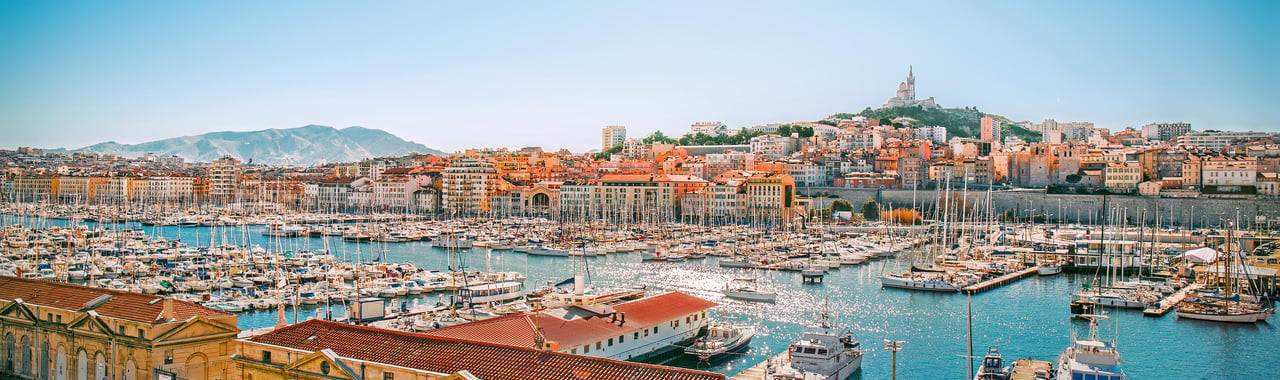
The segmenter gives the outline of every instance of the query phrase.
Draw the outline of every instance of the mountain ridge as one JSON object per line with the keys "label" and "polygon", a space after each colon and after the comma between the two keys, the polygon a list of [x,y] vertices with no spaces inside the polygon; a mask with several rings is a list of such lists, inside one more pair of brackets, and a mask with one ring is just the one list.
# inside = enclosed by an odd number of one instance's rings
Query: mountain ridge
{"label": "mountain ridge", "polygon": [[443,152],[412,141],[408,141],[383,130],[354,126],[340,128],[312,124],[293,128],[274,128],[252,131],[216,131],[198,135],[174,137],[135,144],[124,144],[114,141],[108,141],[76,149],[57,149],[53,151],[101,153],[135,157],[148,153],[179,156],[188,161],[208,162],[226,155],[245,161],[274,165],[295,165],[308,166],[326,163],[359,161],[363,159],[412,153],[445,155]]}

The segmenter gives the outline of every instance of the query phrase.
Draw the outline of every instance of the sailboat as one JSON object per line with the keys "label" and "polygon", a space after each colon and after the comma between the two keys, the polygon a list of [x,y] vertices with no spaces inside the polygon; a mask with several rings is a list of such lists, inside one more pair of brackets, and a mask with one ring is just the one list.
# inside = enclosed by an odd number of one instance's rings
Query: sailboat
{"label": "sailboat", "polygon": [[750,301],[769,302],[775,302],[777,297],[776,293],[771,291],[760,289],[758,285],[756,277],[743,277],[734,279],[726,284],[722,292],[726,297]]}
{"label": "sailboat", "polygon": [[[1242,263],[1237,264],[1237,254],[1234,249],[1233,243],[1233,231],[1229,226],[1225,251],[1230,252],[1223,262],[1223,270],[1226,280],[1226,285],[1221,294],[1215,295],[1194,292],[1177,305],[1177,314],[1179,318],[1234,323],[1247,323],[1264,322],[1274,313],[1274,309],[1256,301],[1250,301],[1242,298],[1240,294],[1236,293],[1236,288],[1240,287],[1232,271],[1246,268]],[[1247,276],[1243,288],[1248,289]]]}

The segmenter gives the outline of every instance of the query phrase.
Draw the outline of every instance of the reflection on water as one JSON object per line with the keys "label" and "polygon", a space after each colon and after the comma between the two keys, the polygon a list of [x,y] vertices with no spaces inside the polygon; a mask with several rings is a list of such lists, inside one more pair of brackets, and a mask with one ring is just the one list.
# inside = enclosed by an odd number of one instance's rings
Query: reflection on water
{"label": "reflection on water", "polygon": [[[822,285],[801,285],[799,272],[753,272],[716,266],[716,258],[673,263],[642,263],[637,253],[585,259],[594,287],[619,290],[642,284],[652,290],[677,290],[721,303],[711,314],[757,325],[759,332],[748,351],[711,365],[679,356],[664,363],[734,374],[786,348],[790,341],[798,337],[808,321],[814,320],[822,301],[828,300],[841,325],[853,332],[868,350],[859,378],[875,379],[888,378],[891,355],[881,349],[883,339],[908,341],[898,356],[898,373],[905,378],[966,378],[966,296],[882,289],[876,276],[906,266],[893,259],[830,271]],[[1127,373],[1134,379],[1231,378],[1259,378],[1280,366],[1274,347],[1280,347],[1280,332],[1271,324],[1237,326],[1195,321],[1179,321],[1171,314],[1162,318],[1143,317],[1140,312],[1118,311],[1102,327],[1102,334],[1118,340]],[[1005,358],[1032,358],[1052,361],[1067,344],[1073,328],[1086,331],[1085,323],[1068,321],[1068,299],[1078,280],[1070,274],[1043,278],[1033,277],[972,297],[974,353],[981,356],[988,347],[998,347]],[[367,262],[379,256],[390,262],[412,262],[423,268],[445,270],[451,262],[448,253],[422,242],[385,244],[346,243],[335,237],[269,239],[261,235],[261,227],[219,229],[203,228],[145,227],[147,232],[193,244],[251,244],[279,250],[328,249],[335,256]],[[528,256],[510,251],[472,250],[460,252],[461,263],[472,270],[521,271],[527,276],[528,289],[572,277],[575,265],[567,258]],[[724,299],[719,290],[729,279],[756,274],[780,294],[775,304]],[[277,318],[273,312],[250,312],[240,316],[240,328],[271,326]],[[297,313],[303,319],[316,316],[314,309],[305,308]],[[439,295],[421,297],[418,302],[435,302]],[[294,314],[291,310],[286,317],[292,322]]]}

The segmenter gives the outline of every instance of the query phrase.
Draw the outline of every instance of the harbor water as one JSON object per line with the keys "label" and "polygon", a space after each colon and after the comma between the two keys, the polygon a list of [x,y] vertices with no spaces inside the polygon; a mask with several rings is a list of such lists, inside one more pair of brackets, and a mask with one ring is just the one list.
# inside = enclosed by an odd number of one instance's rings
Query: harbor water
{"label": "harbor water", "polygon": [[[526,291],[574,276],[575,270],[587,272],[592,286],[603,291],[628,289],[641,284],[652,292],[680,291],[720,303],[710,315],[756,325],[759,333],[746,352],[711,364],[679,356],[660,363],[733,375],[786,348],[817,315],[826,301],[842,327],[851,330],[867,351],[861,370],[853,379],[889,379],[891,354],[884,350],[883,340],[907,341],[897,359],[897,374],[904,379],[961,379],[969,377],[966,363],[969,296],[881,288],[877,275],[903,269],[909,264],[895,259],[883,259],[829,271],[821,285],[801,284],[800,272],[752,272],[717,266],[715,257],[681,262],[641,262],[639,254],[631,253],[592,258],[529,256],[522,253],[476,248],[457,252],[467,270],[518,271],[527,275]],[[1159,318],[1144,317],[1140,310],[1108,310],[1109,319],[1100,326],[1103,337],[1116,340],[1130,379],[1247,379],[1280,378],[1280,331],[1272,324],[1226,324],[1176,319],[1173,313]],[[1087,334],[1086,322],[1070,320],[1068,306],[1071,293],[1087,276],[1064,274],[1050,277],[1031,277],[971,297],[974,368],[989,348],[997,347],[1006,359],[1027,358],[1052,361],[1069,344],[1073,330]],[[197,246],[215,244],[258,245],[269,250],[288,251],[328,249],[331,254],[352,261],[412,262],[420,268],[447,271],[451,261],[449,251],[431,247],[429,242],[389,243],[348,243],[337,237],[271,238],[262,235],[263,228],[157,227],[141,227],[149,234]],[[770,304],[725,299],[719,291],[731,278],[755,275],[778,292],[778,302]],[[246,312],[239,316],[241,329],[271,326],[277,319],[276,312]],[[5,223],[21,222],[38,228],[66,224],[64,220],[32,220],[7,215]],[[315,307],[285,313],[288,320],[316,317]],[[440,293],[422,296],[417,302],[435,302]],[[342,312],[334,305],[335,316]]]}

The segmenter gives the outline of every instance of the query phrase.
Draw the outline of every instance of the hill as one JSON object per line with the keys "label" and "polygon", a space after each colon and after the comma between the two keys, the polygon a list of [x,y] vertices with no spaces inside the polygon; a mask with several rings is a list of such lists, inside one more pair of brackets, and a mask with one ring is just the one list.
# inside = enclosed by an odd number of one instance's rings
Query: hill
{"label": "hill", "polygon": [[867,108],[857,114],[841,113],[830,116],[829,119],[847,119],[857,116],[863,116],[869,119],[887,119],[891,120],[900,117],[907,117],[917,120],[919,126],[942,126],[947,129],[948,137],[978,137],[980,133],[980,121],[983,116],[991,116],[1002,123],[1002,136],[1016,136],[1028,142],[1038,142],[1042,138],[1039,133],[1017,126],[1009,119],[999,115],[982,113],[975,108],[958,108],[926,109],[919,107],[895,107],[874,109]]}
{"label": "hill", "polygon": [[209,162],[227,154],[244,161],[275,165],[299,165],[306,166],[324,163],[357,161],[367,158],[405,154],[413,152],[427,154],[445,154],[440,151],[398,137],[382,130],[357,127],[338,129],[326,126],[309,125],[290,129],[271,129],[243,132],[215,132],[192,136],[172,138],[131,145],[107,142],[73,150],[73,152],[90,152],[135,157],[148,153],[178,156],[190,161]]}

